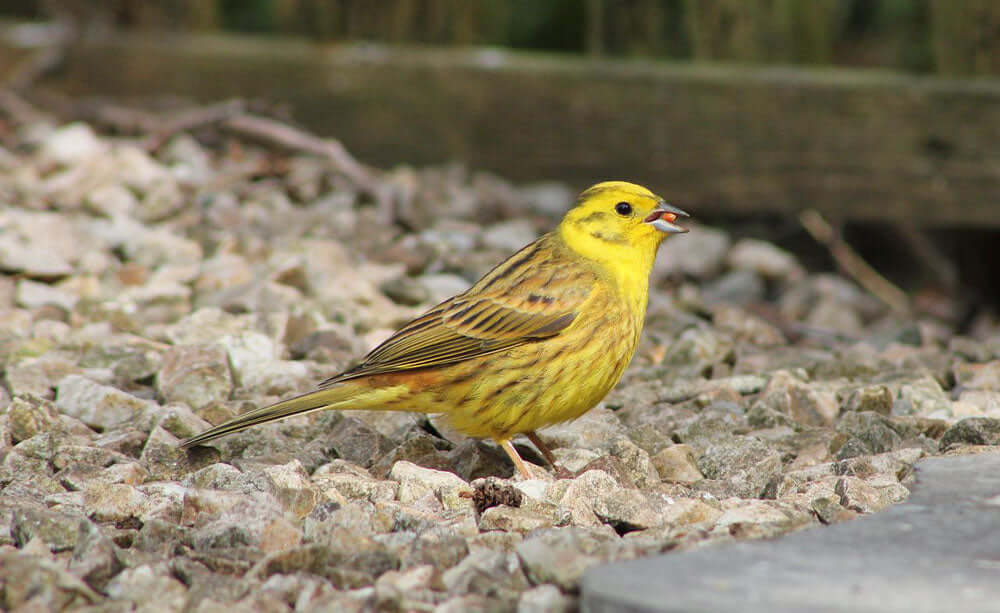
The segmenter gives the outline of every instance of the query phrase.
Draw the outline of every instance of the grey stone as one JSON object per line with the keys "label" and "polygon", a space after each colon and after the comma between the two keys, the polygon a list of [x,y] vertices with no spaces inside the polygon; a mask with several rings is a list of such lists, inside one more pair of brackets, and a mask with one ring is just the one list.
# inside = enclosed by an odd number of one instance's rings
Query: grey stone
{"label": "grey stone", "polygon": [[730,250],[727,257],[727,262],[732,269],[739,270],[746,270],[754,272],[767,279],[788,280],[794,280],[802,278],[805,274],[804,270],[792,254],[769,243],[755,239],[745,238],[738,241]]}
{"label": "grey stone", "polygon": [[915,415],[927,417],[946,417],[950,415],[951,409],[951,401],[942,389],[940,385],[933,377],[927,376],[900,385],[898,395],[893,406],[893,413],[900,415]]}
{"label": "grey stone", "polygon": [[402,567],[407,568],[430,564],[443,571],[454,566],[466,558],[470,552],[470,547],[464,536],[450,532],[442,534],[439,529],[431,528],[422,532],[402,549],[400,553]]}
{"label": "grey stone", "polygon": [[155,595],[156,605],[166,610],[180,610],[186,599],[187,588],[179,581],[172,576],[168,568],[164,565],[154,565],[144,564],[133,568],[128,568],[117,574],[106,586],[106,593],[111,599],[129,601],[137,606],[150,602],[150,595]]}
{"label": "grey stone", "polygon": [[189,473],[211,464],[217,462],[220,456],[218,450],[210,447],[200,447],[186,450],[179,447],[180,440],[162,427],[158,426],[153,429],[142,450],[139,461],[148,472],[151,479],[177,479]]}
{"label": "grey stone", "polygon": [[555,585],[543,584],[523,592],[518,600],[517,613],[570,613],[578,609],[577,599],[564,594]]}
{"label": "grey stone", "polygon": [[108,151],[108,145],[100,140],[91,128],[86,124],[78,122],[73,122],[60,127],[49,134],[41,144],[39,154],[44,158],[52,162],[63,165],[69,165],[85,161]]}
{"label": "grey stone", "polygon": [[56,407],[67,414],[79,419],[88,425],[104,430],[112,428],[137,417],[149,408],[152,403],[112,387],[100,384],[80,375],[69,375],[59,382],[55,401]]}
{"label": "grey stone", "polygon": [[946,431],[942,436],[940,443],[941,449],[946,450],[961,444],[982,445],[1000,445],[1000,418],[973,417],[961,420]]}
{"label": "grey stone", "polygon": [[907,502],[866,518],[793,534],[777,540],[735,544],[594,568],[583,577],[581,610],[590,613],[609,611],[688,611],[733,610],[753,612],[813,611],[898,612],[959,610],[1000,611],[1000,588],[993,569],[982,561],[1000,557],[1000,540],[988,538],[1000,517],[997,495],[1000,490],[1000,453],[928,460],[918,465],[917,487]]}
{"label": "grey stone", "polygon": [[619,557],[616,553],[616,545],[617,537],[608,533],[573,526],[575,527],[555,528],[539,532],[516,546],[516,551],[525,573],[534,585],[553,584],[565,592],[577,591],[580,578],[588,568]]}
{"label": "grey stone", "polygon": [[396,303],[411,306],[419,305],[428,301],[430,297],[430,292],[424,284],[417,280],[407,276],[402,276],[383,282],[379,287],[380,290]]}
{"label": "grey stone", "polygon": [[961,389],[984,390],[1000,392],[1000,360],[996,360],[980,364],[959,363],[955,365],[954,372],[956,383]]}
{"label": "grey stone", "polygon": [[39,538],[54,552],[70,550],[76,547],[81,538],[81,525],[89,522],[84,516],[70,515],[65,513],[43,508],[22,507],[14,510],[9,530],[15,542],[19,547],[23,547],[34,538]]}
{"label": "grey stone", "polygon": [[419,281],[426,287],[429,294],[429,302],[436,304],[453,296],[463,292],[470,287],[469,281],[457,275],[451,274],[429,274],[419,277]]}
{"label": "grey stone", "polygon": [[521,569],[518,556],[486,550],[471,554],[456,565],[442,573],[442,582],[449,592],[455,594],[478,594],[504,600],[515,600],[519,592],[527,589],[528,583]]}
{"label": "grey stone", "polygon": [[81,368],[57,355],[46,354],[38,357],[25,359],[7,366],[5,376],[6,382],[12,395],[19,396],[26,396],[30,395],[42,398],[50,399],[55,396],[54,391],[61,380],[67,376],[82,373]]}
{"label": "grey stone", "polygon": [[446,510],[462,510],[471,512],[473,508],[473,488],[454,473],[426,468],[405,461],[395,462],[389,473],[389,478],[400,483],[397,497],[401,503],[412,503],[429,494],[436,498]]}
{"label": "grey stone", "polygon": [[324,577],[340,589],[360,587],[373,584],[376,577],[387,571],[397,569],[400,561],[383,545],[367,537],[345,530],[335,545],[322,544],[302,545],[273,553],[260,560],[249,573],[249,577],[260,580],[278,574],[288,574],[299,571],[307,572]]}
{"label": "grey stone", "polygon": [[743,306],[758,302],[763,299],[766,291],[765,283],[761,276],[750,270],[735,270],[726,273],[706,284],[702,292],[704,300],[709,304],[715,304],[724,302]]}
{"label": "grey stone", "polygon": [[883,453],[895,450],[901,446],[903,441],[890,419],[883,414],[867,411],[849,411],[841,418],[836,427],[837,431],[849,435],[851,439],[836,453],[837,459],[844,459],[861,455],[870,455]]}
{"label": "grey stone", "polygon": [[35,398],[14,398],[7,408],[8,422],[12,443],[16,443],[30,438],[52,427],[55,422],[54,409],[50,402]]}
{"label": "grey stone", "polygon": [[709,447],[697,458],[698,467],[707,479],[722,481],[730,486],[734,495],[746,498],[752,498],[761,496],[769,482],[779,474],[781,469],[781,458],[779,453],[758,439],[740,436],[730,441],[716,443]]}
{"label": "grey stone", "polygon": [[841,405],[841,411],[870,411],[884,415],[891,415],[893,405],[893,396],[888,387],[883,385],[869,385],[852,390]]}
{"label": "grey stone", "polygon": [[666,241],[660,248],[653,272],[656,277],[661,278],[675,274],[680,274],[701,279],[713,278],[724,267],[726,255],[731,245],[729,234],[722,230],[696,224],[688,226],[689,232],[685,236],[683,241]]}
{"label": "grey stone", "polygon": [[769,408],[789,416],[796,422],[807,425],[820,426],[831,426],[839,413],[839,406],[834,391],[801,381],[788,371],[778,371],[774,373],[755,404]]}
{"label": "grey stone", "polygon": [[61,561],[53,560],[19,551],[0,551],[0,584],[4,585],[2,604],[5,610],[25,610],[60,611],[70,609],[79,609],[96,604],[102,600],[102,596],[81,580],[64,569],[65,564]]}
{"label": "grey stone", "polygon": [[493,225],[484,229],[481,238],[484,245],[489,248],[496,249],[512,253],[520,249],[537,238],[538,233],[532,223],[526,219],[515,219]]}
{"label": "grey stone", "polygon": [[218,345],[185,345],[171,348],[164,354],[161,368],[157,374],[156,381],[157,390],[166,402],[183,402],[195,410],[228,399],[232,390],[233,384],[226,352]]}
{"label": "grey stone", "polygon": [[663,449],[651,458],[652,463],[663,481],[681,483],[692,483],[704,478],[704,476],[698,467],[694,451],[689,445],[677,444]]}
{"label": "grey stone", "polygon": [[79,577],[96,590],[103,591],[109,581],[125,567],[120,559],[117,548],[109,536],[105,535],[97,526],[90,522],[85,521],[80,524],[80,539],[74,549],[68,568],[70,572]]}

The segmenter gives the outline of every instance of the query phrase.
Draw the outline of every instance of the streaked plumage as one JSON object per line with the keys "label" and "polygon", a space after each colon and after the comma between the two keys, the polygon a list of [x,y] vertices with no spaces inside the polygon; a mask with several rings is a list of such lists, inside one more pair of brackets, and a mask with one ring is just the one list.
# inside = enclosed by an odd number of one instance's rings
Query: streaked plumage
{"label": "streaked plumage", "polygon": [[502,445],[523,475],[529,474],[509,441],[516,434],[525,433],[552,463],[554,458],[533,432],[539,428],[578,417],[597,404],[618,381],[634,354],[642,327],[648,296],[648,279],[658,245],[666,234],[685,231],[672,223],[681,212],[640,186],[622,182],[604,182],[586,190],[556,230],[528,245],[489,272],[470,289],[438,305],[406,325],[372,351],[358,365],[323,382],[317,390],[242,415],[183,442],[186,448],[262,423],[320,409],[370,409],[403,410],[445,414],[455,429],[474,437],[490,437]]}

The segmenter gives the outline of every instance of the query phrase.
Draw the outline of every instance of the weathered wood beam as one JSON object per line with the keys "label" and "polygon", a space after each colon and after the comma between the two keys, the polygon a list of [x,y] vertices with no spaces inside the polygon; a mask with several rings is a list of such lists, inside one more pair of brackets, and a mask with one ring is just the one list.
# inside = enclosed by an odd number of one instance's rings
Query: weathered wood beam
{"label": "weathered wood beam", "polygon": [[48,84],[72,94],[147,97],[171,92],[206,101],[237,96],[290,102],[297,119],[313,130],[338,138],[360,159],[377,165],[426,164],[456,159],[519,180],[559,179],[581,187],[604,178],[626,178],[649,184],[682,207],[710,214],[794,213],[811,207],[834,219],[911,220],[922,226],[1000,226],[1000,81],[921,78],[880,71],[809,70],[611,61],[520,54],[489,50],[455,51],[357,46],[321,46],[307,43],[213,36],[154,37],[125,35],[82,44],[70,52],[68,66]]}

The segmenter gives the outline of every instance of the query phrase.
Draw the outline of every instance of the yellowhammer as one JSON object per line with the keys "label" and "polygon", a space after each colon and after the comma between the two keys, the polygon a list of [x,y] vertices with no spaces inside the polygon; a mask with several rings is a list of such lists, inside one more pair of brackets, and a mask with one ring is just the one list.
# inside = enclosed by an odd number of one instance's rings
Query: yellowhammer
{"label": "yellowhammer", "polygon": [[453,427],[469,436],[493,438],[504,449],[524,477],[532,477],[510,441],[515,434],[525,434],[555,469],[555,458],[534,432],[539,428],[579,417],[598,403],[618,381],[635,352],[648,300],[648,279],[658,247],[666,235],[687,231],[673,223],[686,214],[640,185],[617,181],[600,183],[584,191],[554,232],[548,233],[502,262],[466,291],[439,304],[406,325],[372,351],[358,365],[323,382],[317,390],[248,412],[180,443],[187,448],[262,423],[322,409],[372,409],[413,411],[445,415]]}

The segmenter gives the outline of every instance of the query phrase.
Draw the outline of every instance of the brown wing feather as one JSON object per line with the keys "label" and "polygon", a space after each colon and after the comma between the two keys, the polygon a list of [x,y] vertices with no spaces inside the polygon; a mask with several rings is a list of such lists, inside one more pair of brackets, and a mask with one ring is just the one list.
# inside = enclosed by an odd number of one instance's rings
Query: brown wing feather
{"label": "brown wing feather", "polygon": [[406,325],[369,353],[361,364],[324,382],[321,387],[364,376],[439,366],[490,354],[557,335],[575,320],[579,307],[589,295],[591,284],[587,274],[562,259],[548,235],[526,247],[498,266],[466,292],[444,302]]}

